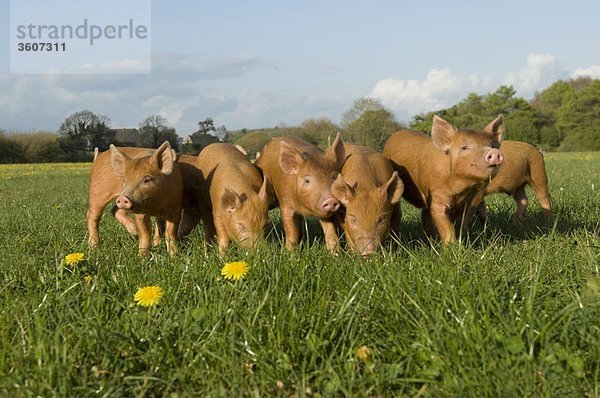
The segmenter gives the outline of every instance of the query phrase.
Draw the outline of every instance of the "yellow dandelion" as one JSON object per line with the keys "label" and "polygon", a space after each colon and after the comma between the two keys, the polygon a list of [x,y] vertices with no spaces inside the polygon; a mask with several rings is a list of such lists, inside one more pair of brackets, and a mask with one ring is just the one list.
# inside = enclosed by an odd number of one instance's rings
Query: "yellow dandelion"
{"label": "yellow dandelion", "polygon": [[146,286],[148,287],[139,288],[137,292],[135,293],[134,298],[138,305],[146,307],[154,306],[159,302],[163,295],[163,290],[158,286]]}
{"label": "yellow dandelion", "polygon": [[65,263],[70,266],[75,265],[85,259],[84,253],[72,253],[65,256]]}
{"label": "yellow dandelion", "polygon": [[358,347],[355,352],[356,358],[362,361],[368,361],[370,360],[372,356],[372,352],[370,348],[365,345],[361,345],[363,346]]}
{"label": "yellow dandelion", "polygon": [[221,275],[225,278],[231,280],[236,280],[243,279],[247,274],[250,267],[246,262],[231,262],[225,264],[221,271]]}
{"label": "yellow dandelion", "polygon": [[93,277],[89,275],[85,275],[87,276],[84,276],[83,280],[84,280],[86,284],[91,284],[92,280],[93,282]]}

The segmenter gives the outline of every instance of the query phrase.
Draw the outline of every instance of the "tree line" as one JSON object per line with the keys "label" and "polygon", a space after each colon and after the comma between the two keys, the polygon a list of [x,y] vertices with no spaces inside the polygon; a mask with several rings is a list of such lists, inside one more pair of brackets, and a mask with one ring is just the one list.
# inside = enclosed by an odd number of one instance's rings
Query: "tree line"
{"label": "tree line", "polygon": [[94,147],[104,152],[110,145],[158,148],[165,141],[169,141],[172,147],[185,153],[197,154],[204,145],[221,140],[227,140],[228,132],[224,126],[215,127],[212,118],[206,118],[198,123],[199,127],[197,131],[191,134],[186,142],[177,134],[175,129],[167,125],[167,120],[159,115],[149,115],[140,122],[136,128],[115,129],[111,127],[111,120],[104,115],[94,113],[88,110],[83,110],[70,115],[58,126],[57,133],[45,132],[25,132],[9,134],[0,129],[0,163],[82,162],[92,160]]}
{"label": "tree line", "polygon": [[310,119],[295,127],[280,126],[272,129],[242,130],[230,132],[230,136],[234,142],[243,146],[251,153],[258,151],[274,136],[292,134],[324,147],[337,131],[341,131],[345,140],[380,150],[391,134],[400,129],[407,128],[430,133],[433,115],[437,114],[460,128],[480,129],[499,114],[504,114],[508,139],[527,142],[546,151],[600,151],[600,125],[598,121],[600,114],[600,80],[583,77],[576,79],[556,82],[544,90],[535,94],[534,98],[530,101],[516,95],[516,90],[511,86],[500,86],[495,92],[483,95],[472,93],[451,107],[413,116],[407,127],[397,121],[392,112],[375,99],[363,98],[355,101],[352,107],[344,113],[339,126],[327,119]]}
{"label": "tree line", "polygon": [[535,95],[531,102],[517,96],[513,86],[500,86],[495,92],[483,95],[472,93],[451,107],[414,116],[407,127],[398,121],[392,112],[374,98],[359,98],[343,115],[338,125],[329,119],[307,119],[298,126],[280,125],[274,128],[228,131],[225,126],[215,127],[213,119],[208,117],[198,122],[198,130],[190,135],[185,143],[161,115],[151,115],[143,119],[135,129],[112,129],[109,117],[86,110],[71,114],[61,123],[56,132],[18,133],[8,134],[0,129],[0,163],[86,161],[90,160],[93,147],[106,150],[111,143],[124,146],[157,147],[167,139],[176,150],[195,155],[205,146],[213,142],[226,141],[241,145],[251,154],[258,152],[272,137],[282,135],[295,135],[321,147],[327,146],[337,132],[341,131],[345,140],[380,150],[391,134],[398,130],[406,127],[430,133],[433,114],[437,114],[460,128],[483,128],[488,121],[500,113],[504,113],[508,139],[527,142],[546,151],[573,151],[600,150],[600,127],[597,121],[600,114],[600,80],[584,77],[571,80],[560,80]]}
{"label": "tree line", "polygon": [[362,98],[355,101],[350,109],[343,114],[339,125],[326,118],[316,119],[312,118],[304,121],[298,126],[292,126],[280,125],[274,128],[267,128],[251,130],[244,129],[230,132],[230,141],[243,147],[251,156],[257,153],[272,137],[291,135],[301,138],[317,146],[326,147],[332,142],[337,132],[342,132],[344,140],[367,146],[381,151],[384,144],[392,133],[405,127],[402,123],[398,122],[392,112],[382,105],[380,101],[372,98]]}
{"label": "tree line", "polygon": [[470,94],[466,98],[449,108],[415,116],[409,127],[429,132],[434,113],[461,127],[470,128],[482,128],[488,120],[501,113],[505,116],[507,139],[527,142],[544,150],[551,151],[600,151],[600,127],[598,120],[600,113],[600,80],[583,77],[576,79],[556,82],[544,90],[535,94],[531,102],[516,96],[513,86],[501,86],[494,92],[486,95]]}

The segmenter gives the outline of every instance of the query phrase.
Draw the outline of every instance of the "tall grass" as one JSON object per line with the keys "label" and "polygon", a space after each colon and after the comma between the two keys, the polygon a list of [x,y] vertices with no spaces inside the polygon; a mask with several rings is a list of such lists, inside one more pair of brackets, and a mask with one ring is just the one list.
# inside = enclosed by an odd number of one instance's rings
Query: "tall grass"
{"label": "tall grass", "polygon": [[[600,237],[600,153],[567,153],[546,155],[556,220],[552,228],[541,228],[543,221],[537,201],[532,196],[525,222],[516,226],[509,222],[515,207],[510,196],[489,197],[490,227],[472,226],[469,238],[447,248],[425,242],[416,211],[405,204],[402,241],[388,243],[380,255],[366,261],[346,253],[331,258],[319,239],[287,254],[275,235],[254,253],[232,248],[222,260],[214,251],[204,256],[201,227],[180,245],[180,254],[171,259],[163,248],[155,248],[147,261],[137,256],[137,245],[107,212],[101,224],[101,248],[88,251],[85,220],[89,164],[0,166],[0,396],[404,396],[598,396],[600,392]],[[147,309],[136,305],[132,298],[138,287],[158,284],[166,293],[158,305]],[[231,283],[219,274],[225,261],[245,260],[252,267],[246,279]],[[85,252],[86,261],[67,267],[63,257],[73,252]]]}

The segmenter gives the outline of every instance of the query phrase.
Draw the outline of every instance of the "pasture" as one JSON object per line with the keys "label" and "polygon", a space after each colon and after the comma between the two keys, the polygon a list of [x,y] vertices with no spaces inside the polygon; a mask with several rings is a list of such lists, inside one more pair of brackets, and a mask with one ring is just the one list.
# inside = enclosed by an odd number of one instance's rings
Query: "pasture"
{"label": "pasture", "polygon": [[[213,251],[204,256],[201,226],[179,245],[179,255],[170,259],[163,247],[153,249],[150,260],[137,256],[137,245],[106,210],[100,227],[101,247],[88,251],[86,223],[88,164],[0,165],[0,396],[228,396],[591,396],[600,396],[600,153],[550,153],[545,156],[555,219],[554,227],[544,228],[539,206],[529,189],[530,206],[522,225],[511,225],[514,202],[508,195],[488,197],[490,225],[485,229],[474,223],[467,239],[446,248],[425,241],[416,210],[403,201],[403,234],[400,242],[389,242],[379,256],[366,260],[345,253],[331,258],[318,236],[288,254],[275,234],[254,253],[232,248],[223,260]],[[159,285],[165,294],[156,306],[138,307],[132,298],[139,287]],[[232,282],[221,277],[221,267],[229,261],[245,261],[251,266],[246,278]],[[65,255],[82,251],[86,259],[74,265],[65,264]]]}

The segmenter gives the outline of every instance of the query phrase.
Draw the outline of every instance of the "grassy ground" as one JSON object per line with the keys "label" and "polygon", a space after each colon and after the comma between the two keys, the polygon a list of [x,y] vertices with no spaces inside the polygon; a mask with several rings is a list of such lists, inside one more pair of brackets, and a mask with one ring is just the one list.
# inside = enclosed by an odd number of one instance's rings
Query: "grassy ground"
{"label": "grassy ground", "polygon": [[[172,260],[158,247],[149,261],[138,258],[136,244],[107,212],[101,225],[102,247],[88,252],[85,219],[89,164],[0,166],[0,396],[479,396],[600,396],[600,153],[547,154],[546,158],[557,223],[550,229],[540,228],[542,217],[534,197],[524,223],[516,226],[509,223],[514,207],[511,197],[499,196],[489,198],[491,227],[473,226],[469,240],[446,249],[424,242],[416,211],[406,204],[402,242],[388,245],[380,256],[366,261],[344,253],[332,259],[319,241],[287,254],[275,237],[254,254],[234,249],[222,260],[214,253],[203,256],[201,227],[180,245],[180,254]],[[132,298],[139,286],[158,285],[165,291],[160,304],[146,309],[136,305]],[[219,275],[225,261],[244,260],[252,266],[246,278],[232,284]],[[65,254],[83,251],[87,260],[74,266],[65,265]]]}

